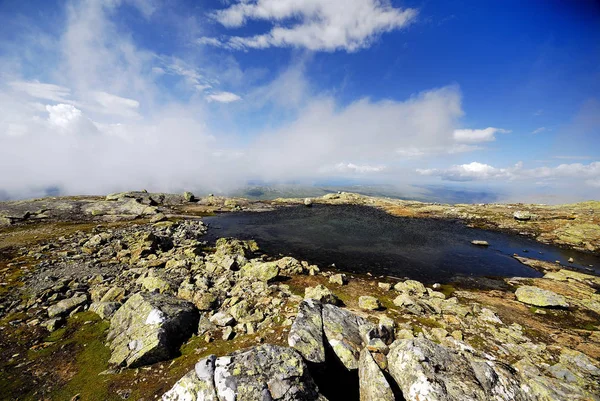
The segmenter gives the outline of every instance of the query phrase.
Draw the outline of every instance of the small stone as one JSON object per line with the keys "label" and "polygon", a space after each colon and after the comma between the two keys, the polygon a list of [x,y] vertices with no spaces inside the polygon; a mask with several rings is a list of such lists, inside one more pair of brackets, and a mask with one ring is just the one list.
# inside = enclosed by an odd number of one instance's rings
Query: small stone
{"label": "small stone", "polygon": [[574,260],[571,256],[568,260],[568,263],[574,263]]}
{"label": "small stone", "polygon": [[151,223],[156,223],[164,221],[167,219],[166,215],[162,213],[157,213],[157,214],[153,216],[150,220]]}
{"label": "small stone", "polygon": [[227,341],[233,338],[234,334],[233,328],[231,326],[227,326],[223,329],[222,334],[222,339],[226,341]]}
{"label": "small stone", "polygon": [[304,201],[304,205],[308,207],[311,207],[313,203],[312,199],[310,198],[305,198]]}
{"label": "small stone", "polygon": [[344,285],[348,283],[348,280],[345,274],[343,274],[339,273],[341,274],[336,274],[332,275],[329,279],[329,283],[334,284],[340,285],[340,286]]}
{"label": "small stone", "polygon": [[313,299],[323,303],[331,304],[336,305],[339,303],[339,299],[326,287],[322,285],[318,285],[314,287],[309,287],[305,288],[305,299]]}
{"label": "small stone", "polygon": [[520,221],[528,221],[532,219],[533,218],[533,214],[527,211],[515,211],[513,214],[514,219]]}
{"label": "small stone", "polygon": [[358,303],[360,308],[366,310],[377,310],[381,308],[381,304],[379,300],[377,298],[370,296],[360,296],[359,299]]}
{"label": "small stone", "polygon": [[233,325],[235,321],[235,320],[230,314],[223,312],[219,312],[209,318],[209,321],[218,326],[221,327]]}
{"label": "small stone", "polygon": [[479,246],[483,246],[485,247],[489,246],[489,243],[487,241],[483,240],[475,240],[471,241],[471,244]]}
{"label": "small stone", "polygon": [[385,291],[390,291],[392,287],[392,284],[383,282],[379,282],[378,285],[379,288]]}

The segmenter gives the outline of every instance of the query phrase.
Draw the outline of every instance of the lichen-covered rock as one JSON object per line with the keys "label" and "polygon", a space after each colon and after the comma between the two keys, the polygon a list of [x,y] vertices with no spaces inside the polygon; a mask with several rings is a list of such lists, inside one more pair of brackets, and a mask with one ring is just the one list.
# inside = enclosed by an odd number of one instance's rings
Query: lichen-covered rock
{"label": "lichen-covered rock", "polygon": [[488,360],[480,360],[458,353],[424,338],[398,340],[391,345],[388,357],[389,371],[401,389],[405,399],[409,401],[419,401],[426,400],[431,401],[494,400],[532,400],[533,398],[523,391],[517,376],[509,369]]}
{"label": "lichen-covered rock", "polygon": [[360,394],[360,401],[394,401],[395,398],[390,386],[384,375],[370,353],[367,349],[363,349],[360,354],[358,372],[359,370]]}
{"label": "lichen-covered rock", "polygon": [[523,389],[529,393],[537,401],[600,401],[600,395],[591,393],[577,384],[569,383],[565,380],[543,375],[539,368],[528,360],[523,359],[514,364],[514,367],[520,374]]}
{"label": "lichen-covered rock", "polygon": [[118,309],[120,307],[120,303],[116,302],[95,302],[90,305],[89,310],[99,315],[103,319],[110,319]]}
{"label": "lichen-covered rock", "polygon": [[348,311],[335,306],[326,304],[323,308],[322,312],[324,333],[329,344],[344,366],[349,370],[357,369],[360,352],[367,344],[366,335],[375,325],[362,318]]}
{"label": "lichen-covered rock", "polygon": [[551,291],[542,289],[534,286],[521,286],[516,290],[515,295],[519,301],[530,305],[542,307],[559,307],[568,308],[569,305],[564,297]]}
{"label": "lichen-covered rock", "polygon": [[337,274],[335,274],[329,277],[329,283],[334,284],[340,285],[341,286],[347,284],[348,280],[345,274],[341,273]]}
{"label": "lichen-covered rock", "polygon": [[253,261],[243,266],[241,270],[241,276],[248,277],[265,282],[269,282],[275,279],[279,274],[279,265],[275,262],[265,262]]}
{"label": "lichen-covered rock", "polygon": [[269,400],[294,401],[298,400],[309,401],[322,399],[315,384],[308,371],[307,366],[298,352],[290,348],[271,345],[264,345],[240,351],[228,356],[218,358],[215,363],[214,381],[219,401],[260,401]]}
{"label": "lichen-covered rock", "polygon": [[189,372],[178,381],[175,384],[169,391],[162,396],[162,401],[219,401],[214,384],[214,374],[216,357],[211,355],[198,362],[193,370]]}
{"label": "lichen-covered rock", "polygon": [[190,337],[197,328],[199,317],[198,312],[191,303],[162,294],[152,293],[137,293],[130,297],[113,316],[110,323],[110,330],[107,337],[112,351],[110,363],[131,367],[141,366],[170,358],[185,339]]}
{"label": "lichen-covered rock", "polygon": [[394,287],[396,291],[404,293],[408,295],[420,296],[426,294],[426,289],[424,285],[420,282],[415,280],[405,280],[407,281],[397,283]]}
{"label": "lichen-covered rock", "polygon": [[66,299],[62,300],[48,308],[48,316],[51,318],[65,315],[79,306],[84,305],[87,301],[87,295],[83,294],[83,295],[76,296]]}
{"label": "lichen-covered rock", "polygon": [[376,298],[372,296],[360,296],[358,302],[358,304],[361,309],[368,310],[377,310],[381,308],[381,304],[379,300]]}
{"label": "lichen-covered rock", "polygon": [[337,305],[339,303],[339,299],[326,287],[320,284],[314,287],[309,287],[305,288],[305,299],[313,299],[322,303]]}
{"label": "lichen-covered rock", "polygon": [[527,211],[516,211],[513,213],[513,217],[515,220],[522,221],[527,221],[532,220],[534,216],[531,212]]}
{"label": "lichen-covered rock", "polygon": [[302,354],[306,360],[315,363],[325,363],[324,336],[322,314],[322,306],[319,302],[309,299],[302,302],[299,306],[298,313],[289,333],[288,340],[288,344]]}

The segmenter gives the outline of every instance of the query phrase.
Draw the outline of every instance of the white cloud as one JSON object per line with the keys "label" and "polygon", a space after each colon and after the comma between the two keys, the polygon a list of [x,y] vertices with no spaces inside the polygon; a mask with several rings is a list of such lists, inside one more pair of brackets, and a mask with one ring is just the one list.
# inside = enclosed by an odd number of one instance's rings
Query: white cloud
{"label": "white cloud", "polygon": [[[489,165],[477,162],[473,162],[468,164],[456,165],[444,170],[436,169],[417,169],[417,172],[422,175],[436,176],[440,176],[442,179],[452,181],[461,181],[484,180],[502,178],[511,178],[511,173],[509,169],[499,169]],[[517,165],[512,169],[518,169],[521,165]]]}
{"label": "white cloud", "polygon": [[352,163],[347,163],[341,162],[332,166],[327,166],[320,169],[321,172],[326,173],[358,174],[362,174],[377,173],[384,171],[387,167],[380,165],[371,165],[365,164],[359,165]]}
{"label": "white cloud", "polygon": [[32,81],[28,82],[24,81],[16,81],[9,84],[12,88],[18,91],[23,92],[30,96],[38,99],[49,100],[59,102],[67,102],[71,92],[68,88],[53,84],[41,83],[38,81]]}
{"label": "white cloud", "polygon": [[229,103],[239,101],[241,100],[241,97],[233,93],[229,92],[218,92],[216,93],[210,94],[206,96],[206,99],[210,102],[214,101],[222,103]]}
{"label": "white cloud", "polygon": [[132,118],[136,118],[140,117],[138,110],[140,105],[137,100],[125,98],[101,91],[92,92],[93,99],[101,106],[100,112],[117,116]]}
{"label": "white cloud", "polygon": [[211,15],[224,26],[232,28],[243,26],[248,20],[260,20],[269,21],[274,25],[268,33],[247,37],[232,37],[224,42],[213,38],[201,38],[200,43],[213,45],[217,44],[236,48],[298,47],[313,50],[329,51],[342,50],[352,52],[368,46],[381,34],[406,27],[416,19],[417,11],[409,8],[403,9],[392,7],[387,0],[266,0],[237,0],[236,3],[225,9],[215,12]]}
{"label": "white cloud", "polygon": [[507,133],[511,132],[508,130],[497,128],[489,127],[484,129],[463,129],[455,130],[453,135],[455,140],[462,143],[473,143],[490,142],[496,140],[495,134],[500,133]]}
{"label": "white cloud", "polygon": [[546,127],[540,127],[532,131],[532,134],[537,134],[543,132],[547,130]]}
{"label": "white cloud", "polygon": [[587,185],[594,186],[600,181],[600,162],[594,162],[587,164],[574,163],[572,164],[562,164],[555,167],[542,167],[530,169],[524,169],[522,161],[509,168],[497,168],[490,165],[476,162],[473,162],[468,164],[456,165],[446,169],[416,169],[417,173],[427,176],[436,176],[449,181],[489,181],[498,180],[505,181],[528,180],[536,180],[541,183],[567,179],[572,183],[584,183]]}
{"label": "white cloud", "polygon": [[97,129],[93,122],[83,115],[82,111],[69,104],[58,104],[53,106],[47,104],[46,109],[48,113],[48,121],[51,126],[56,128],[58,132],[62,134],[79,135],[84,135],[97,133]]}

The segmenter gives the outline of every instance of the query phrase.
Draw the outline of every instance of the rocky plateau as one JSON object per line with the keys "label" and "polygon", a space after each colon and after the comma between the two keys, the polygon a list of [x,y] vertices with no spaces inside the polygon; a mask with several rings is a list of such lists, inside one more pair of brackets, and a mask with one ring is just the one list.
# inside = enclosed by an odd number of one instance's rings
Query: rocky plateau
{"label": "rocky plateau", "polygon": [[513,204],[447,205],[369,197],[348,193],[332,193],[319,198],[260,201],[212,196],[157,194],[142,191],[113,194],[103,197],[62,197],[0,203],[0,398],[10,400],[154,400],[174,401],[353,400],[458,400],[600,400],[600,277],[562,265],[514,255],[522,263],[544,274],[539,278],[489,278],[497,284],[474,286],[458,282],[426,285],[418,281],[385,276],[351,274],[289,256],[264,254],[257,242],[222,237],[211,244],[203,238],[211,229],[201,218],[212,213],[268,210],[276,207],[356,204],[379,208],[395,216],[462,220],[467,225],[532,237],[541,242],[600,255],[600,201],[558,206]]}

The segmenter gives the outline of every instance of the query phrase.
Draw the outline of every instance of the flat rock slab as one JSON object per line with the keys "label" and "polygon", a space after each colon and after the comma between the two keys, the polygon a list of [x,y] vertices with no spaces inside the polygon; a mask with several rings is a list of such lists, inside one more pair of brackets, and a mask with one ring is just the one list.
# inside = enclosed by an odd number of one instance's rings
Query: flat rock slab
{"label": "flat rock slab", "polygon": [[109,362],[120,366],[137,367],[168,359],[173,356],[180,345],[193,334],[197,327],[199,319],[199,315],[193,304],[163,294],[151,293],[137,293],[130,297],[128,301],[116,311],[111,320],[108,338],[112,354]]}
{"label": "flat rock slab", "polygon": [[529,305],[544,307],[557,307],[568,308],[569,305],[564,297],[551,291],[542,289],[534,286],[521,286],[516,290],[515,294],[518,300]]}
{"label": "flat rock slab", "polygon": [[324,336],[322,314],[322,304],[312,299],[302,301],[299,306],[298,313],[289,333],[288,340],[288,344],[299,352],[308,361],[315,363],[324,363],[325,359]]}
{"label": "flat rock slab", "polygon": [[77,296],[62,300],[48,308],[48,315],[50,318],[63,316],[77,307],[82,305],[87,302],[87,295],[84,294]]}
{"label": "flat rock slab", "polygon": [[405,399],[409,401],[427,401],[502,400],[526,401],[531,399],[522,389],[519,381],[513,372],[499,365],[487,360],[481,360],[461,354],[423,338],[416,339],[398,340],[392,344],[388,355],[389,371],[401,389]]}

